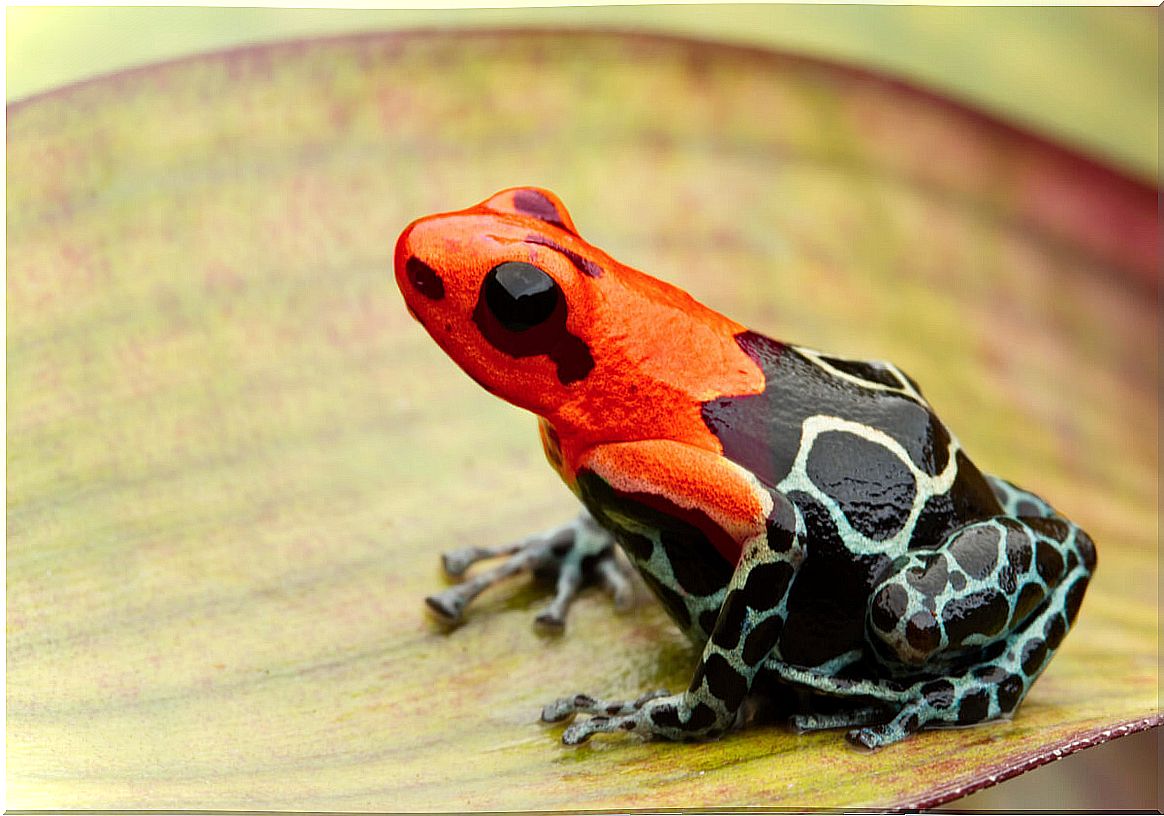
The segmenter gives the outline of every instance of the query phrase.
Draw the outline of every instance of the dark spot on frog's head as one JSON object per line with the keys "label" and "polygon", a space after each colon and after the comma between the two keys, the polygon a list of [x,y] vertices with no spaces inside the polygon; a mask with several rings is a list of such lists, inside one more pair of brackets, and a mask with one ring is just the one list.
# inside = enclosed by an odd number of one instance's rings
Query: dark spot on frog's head
{"label": "dark spot on frog's head", "polygon": [[421,260],[414,256],[408,258],[405,269],[407,278],[414,289],[429,300],[438,301],[445,297],[445,289],[443,280],[437,272]]}
{"label": "dark spot on frog's head", "polygon": [[555,241],[543,235],[532,233],[524,240],[528,243],[547,247],[566,257],[575,267],[580,272],[589,277],[594,278],[602,276],[603,270],[599,264],[561,245]]}
{"label": "dark spot on frog's head", "polygon": [[513,198],[513,206],[520,212],[534,217],[564,229],[569,229],[554,203],[537,189],[520,189],[515,192]]}
{"label": "dark spot on frog's head", "polygon": [[567,335],[555,350],[550,355],[557,365],[558,378],[563,385],[567,385],[583,380],[590,372],[595,364],[588,345],[579,338],[573,335]]}

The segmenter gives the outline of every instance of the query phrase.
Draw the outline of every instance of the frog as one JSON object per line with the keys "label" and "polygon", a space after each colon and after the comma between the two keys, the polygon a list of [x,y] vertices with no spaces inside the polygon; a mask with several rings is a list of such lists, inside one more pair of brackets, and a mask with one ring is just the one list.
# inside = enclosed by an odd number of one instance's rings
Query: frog
{"label": "frog", "polygon": [[[563,629],[569,607],[584,586],[602,586],[625,608],[636,573],[699,654],[689,686],[680,692],[654,690],[624,701],[580,693],[554,699],[540,713],[544,723],[566,723],[560,740],[576,746],[601,733],[680,741],[711,740],[748,721],[747,711],[768,704],[799,733],[842,728],[852,745],[871,750],[898,743],[919,731],[973,725],[1012,716],[1072,628],[1097,562],[1093,539],[1039,496],[978,469],[911,378],[889,361],[852,359],[769,338],[706,306],[679,288],[619,262],[583,239],[561,200],[548,189],[510,187],[469,208],[420,217],[405,228],[395,244],[394,273],[408,311],[457,366],[486,391],[534,414],[545,459],[582,504],[576,519],[505,545],[454,548],[441,559],[454,584],[426,599],[431,612],[454,627],[478,594],[517,573],[530,572],[554,583],[554,598],[535,620],[547,629]],[[471,566],[492,559],[497,565],[467,578]]]}

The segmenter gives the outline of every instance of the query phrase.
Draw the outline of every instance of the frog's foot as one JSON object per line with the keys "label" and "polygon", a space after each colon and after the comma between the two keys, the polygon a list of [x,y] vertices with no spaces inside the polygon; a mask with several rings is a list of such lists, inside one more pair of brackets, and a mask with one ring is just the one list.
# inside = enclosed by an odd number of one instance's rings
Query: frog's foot
{"label": "frog's foot", "polygon": [[588,719],[570,724],[562,734],[562,742],[567,745],[578,745],[601,733],[634,733],[644,737],[677,741],[705,739],[720,735],[735,721],[735,715],[698,700],[690,693],[670,695],[656,690],[629,702],[603,702],[582,694],[558,700],[545,707],[541,718],[548,722],[560,721],[576,713],[594,714]]}
{"label": "frog's foot", "polygon": [[612,595],[616,609],[623,610],[631,605],[633,593],[629,567],[617,558],[613,538],[584,511],[573,521],[508,545],[493,548],[469,547],[449,552],[442,556],[442,565],[449,578],[460,579],[476,562],[497,557],[507,557],[500,565],[471,577],[456,585],[426,598],[427,606],[444,622],[453,626],[460,623],[465,609],[474,598],[486,589],[520,572],[532,572],[537,578],[554,580],[556,588],[555,597],[548,606],[536,619],[537,625],[552,631],[562,631],[568,609],[582,587],[588,583],[598,583]]}
{"label": "frog's foot", "polygon": [[560,698],[544,707],[541,716],[543,722],[554,723],[563,721],[580,713],[601,716],[609,716],[630,714],[638,710],[650,700],[668,695],[667,690],[656,690],[642,695],[634,701],[603,701],[585,694],[577,694],[571,697]]}
{"label": "frog's foot", "polygon": [[847,732],[846,739],[852,744],[858,747],[872,750],[898,742],[919,730],[926,722],[943,719],[939,717],[930,717],[930,704],[923,698],[904,706],[889,722],[857,728]]}
{"label": "frog's foot", "polygon": [[880,706],[867,706],[844,711],[827,714],[795,714],[790,719],[790,724],[794,730],[801,733],[840,728],[850,728],[856,726],[863,726],[882,721],[888,716],[885,708]]}

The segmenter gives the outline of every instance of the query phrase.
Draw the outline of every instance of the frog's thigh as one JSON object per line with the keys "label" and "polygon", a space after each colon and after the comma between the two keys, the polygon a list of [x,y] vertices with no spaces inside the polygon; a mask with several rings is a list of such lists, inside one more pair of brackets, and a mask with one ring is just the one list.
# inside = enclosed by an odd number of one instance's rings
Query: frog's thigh
{"label": "frog's thigh", "polygon": [[966,652],[976,645],[982,649],[978,663],[945,676],[919,683],[904,697],[904,704],[889,723],[852,730],[849,740],[870,748],[893,743],[924,726],[974,724],[1012,713],[1048,663],[1074,621],[1096,562],[1094,546],[1087,534],[1066,519],[1053,515],[1015,519],[1001,517],[973,524],[952,533],[938,550],[913,552],[896,562],[894,572],[881,583],[871,602],[868,628],[870,640],[901,662],[920,666],[929,654],[926,670],[940,666],[943,652]]}
{"label": "frog's thigh", "polygon": [[1070,551],[1079,553],[1052,589],[1046,601],[1000,641],[986,650],[978,664],[949,675],[917,684],[894,718],[887,723],[855,729],[848,734],[849,741],[872,749],[898,741],[920,728],[973,724],[1008,715],[1016,709],[1048,663],[1074,620],[1095,563],[1094,551],[1086,534],[1072,525],[1072,537],[1078,544],[1073,548],[1068,544],[1070,563]]}
{"label": "frog's thigh", "polygon": [[1051,597],[1055,589],[1083,562],[1085,571],[1075,592],[1080,599],[1094,561],[1094,549],[1086,533],[1060,517],[1028,518],[995,517],[954,530],[937,548],[915,550],[899,558],[871,595],[867,624],[871,642],[883,658],[910,666],[921,667],[934,664],[941,656],[961,653],[999,641],[1018,628]]}

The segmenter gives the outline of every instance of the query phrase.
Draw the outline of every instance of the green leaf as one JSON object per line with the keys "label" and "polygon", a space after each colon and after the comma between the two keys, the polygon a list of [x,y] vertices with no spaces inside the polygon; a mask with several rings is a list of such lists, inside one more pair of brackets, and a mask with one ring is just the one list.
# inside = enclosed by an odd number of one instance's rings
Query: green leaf
{"label": "green leaf", "polygon": [[[8,607],[8,806],[16,808],[170,808],[359,810],[921,806],[953,798],[1078,748],[1158,723],[1156,479],[1156,191],[1085,159],[920,91],[848,69],[765,53],[649,37],[562,34],[376,35],[243,50],[134,71],[36,98],[8,110]],[[536,720],[542,702],[581,689],[617,697],[686,684],[696,656],[645,593],[634,615],[615,617],[597,592],[582,598],[561,639],[536,638],[531,621],[544,596],[520,580],[477,601],[463,627],[446,635],[423,616],[421,597],[440,587],[437,553],[454,545],[501,543],[572,514],[574,503],[543,462],[531,418],[493,399],[460,374],[408,316],[389,276],[393,240],[412,217],[466,205],[511,184],[540,184],[559,192],[586,238],[762,332],[847,355],[891,358],[911,372],[981,466],[1043,494],[1094,535],[1101,563],[1076,627],[1013,721],[923,735],[872,754],[852,750],[837,733],[798,736],[776,725],[743,730],[711,744],[671,745],[610,738],[570,750]]]}

